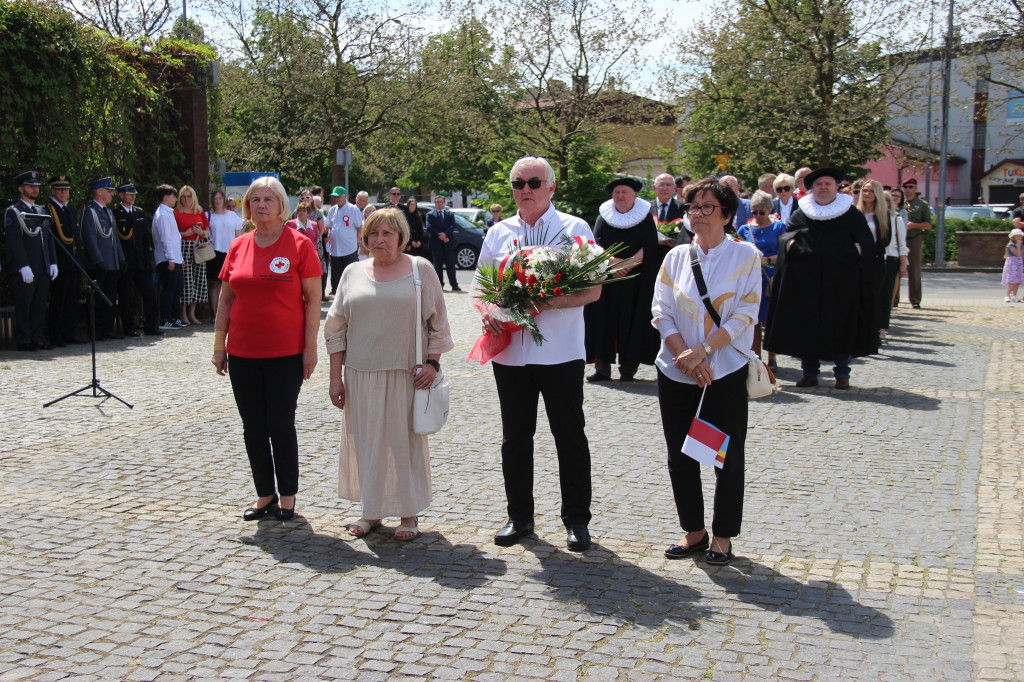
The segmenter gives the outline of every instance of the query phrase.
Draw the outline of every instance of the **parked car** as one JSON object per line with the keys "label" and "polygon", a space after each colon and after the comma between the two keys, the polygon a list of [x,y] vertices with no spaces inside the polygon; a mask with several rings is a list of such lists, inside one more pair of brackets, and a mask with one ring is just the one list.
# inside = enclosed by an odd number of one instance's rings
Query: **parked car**
{"label": "parked car", "polygon": [[1008,219],[1013,206],[1006,204],[977,204],[968,206],[947,206],[945,210],[945,215],[946,219],[954,218],[966,220],[971,220],[975,218],[985,218]]}
{"label": "parked car", "polygon": [[[455,241],[455,256],[456,264],[459,269],[475,269],[484,238],[484,232],[482,228],[475,225],[458,212],[464,209],[453,209],[456,226],[454,234],[449,237]],[[418,209],[425,226],[427,213],[432,209],[426,206],[420,205]]]}
{"label": "parked car", "polygon": [[453,213],[461,216],[482,229],[486,230],[486,221],[492,217],[489,211],[481,208],[452,208]]}

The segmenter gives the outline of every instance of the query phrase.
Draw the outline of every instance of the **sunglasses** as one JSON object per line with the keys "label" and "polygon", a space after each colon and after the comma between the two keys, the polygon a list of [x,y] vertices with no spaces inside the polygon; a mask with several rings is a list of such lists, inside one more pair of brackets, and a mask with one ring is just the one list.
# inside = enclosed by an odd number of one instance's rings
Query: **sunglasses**
{"label": "sunglasses", "polygon": [[757,210],[752,211],[753,216],[754,215],[762,216],[769,215],[769,211]]}
{"label": "sunglasses", "polygon": [[792,191],[792,187],[790,186],[781,186],[776,188],[775,187],[776,192],[785,192]]}
{"label": "sunglasses", "polygon": [[914,189],[918,186],[916,184],[908,183],[907,183],[903,185],[903,188],[908,189]]}
{"label": "sunglasses", "polygon": [[305,201],[311,201],[312,197],[310,196],[304,196],[300,198],[300,200]]}
{"label": "sunglasses", "polygon": [[511,181],[512,188],[516,190],[521,190],[528,185],[530,189],[534,189],[535,190],[540,188],[544,181],[538,178],[532,178],[528,180],[518,179]]}
{"label": "sunglasses", "polygon": [[401,194],[401,192],[390,192],[390,195],[395,196],[400,196]]}

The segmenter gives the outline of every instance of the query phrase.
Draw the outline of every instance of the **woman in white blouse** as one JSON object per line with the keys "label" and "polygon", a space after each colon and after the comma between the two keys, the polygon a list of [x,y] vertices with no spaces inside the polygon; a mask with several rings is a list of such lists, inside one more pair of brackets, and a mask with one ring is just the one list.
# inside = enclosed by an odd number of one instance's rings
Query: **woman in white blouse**
{"label": "woman in white blouse", "polygon": [[241,235],[243,221],[236,213],[228,209],[225,195],[222,191],[216,190],[211,198],[213,209],[208,215],[210,230],[210,239],[215,252],[215,258],[208,262],[206,270],[210,304],[215,319],[217,313],[221,286],[220,273],[224,263],[228,249],[234,238]]}
{"label": "woman in white blouse", "polygon": [[[729,186],[712,177],[699,182],[687,195],[688,213],[695,237],[692,245],[680,245],[671,250],[664,261],[652,304],[653,322],[663,338],[657,359],[659,400],[668,452],[668,467],[679,518],[685,537],[665,551],[666,558],[677,559],[706,550],[707,561],[718,566],[733,560],[731,539],[740,533],[744,483],[744,449],[747,424],[747,357],[737,348],[750,348],[761,295],[760,256],[753,244],[727,239],[725,230],[731,226],[739,201]],[[714,469],[717,476],[711,537],[705,527],[700,464],[682,453],[682,446],[704,390],[707,386],[699,417],[730,436],[723,469]],[[691,264],[691,254],[697,258],[715,315],[711,314],[703,303]]]}

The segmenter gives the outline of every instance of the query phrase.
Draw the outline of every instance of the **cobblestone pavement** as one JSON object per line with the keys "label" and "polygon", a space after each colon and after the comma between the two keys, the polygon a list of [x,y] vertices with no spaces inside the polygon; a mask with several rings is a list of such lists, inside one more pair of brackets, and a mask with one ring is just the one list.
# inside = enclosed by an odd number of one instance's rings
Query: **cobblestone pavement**
{"label": "cobblestone pavement", "polygon": [[83,347],[39,354],[0,353],[0,518],[0,679],[111,678],[383,679],[387,677],[604,679],[705,678],[1024,679],[1024,503],[1018,425],[1024,421],[1019,375],[1024,307],[897,309],[889,342],[878,357],[854,363],[852,391],[836,392],[827,369],[820,389],[796,390],[797,361],[782,358],[782,393],[751,403],[744,533],[736,540],[737,561],[719,569],[698,561],[666,562],[661,551],[680,536],[667,476],[652,370],[644,367],[636,384],[586,385],[586,407],[594,458],[594,550],[580,556],[564,550],[552,440],[542,422],[537,441],[538,538],[510,548],[495,547],[490,537],[505,518],[498,452],[500,431],[491,369],[463,362],[478,327],[467,294],[446,294],[458,347],[443,360],[454,384],[452,421],[431,443],[435,499],[421,521],[424,535],[410,544],[390,539],[397,520],[364,541],[349,539],[342,524],[359,516],[358,506],[335,497],[340,415],[327,401],[326,356],[299,398],[298,422],[302,469],[297,517],[291,522],[243,523],[238,516],[254,495],[228,379],[215,375],[209,362],[213,327],[182,330],[163,339],[102,343],[97,366],[103,386],[136,405],[132,411],[109,399],[73,398],[43,410],[43,403],[89,382],[89,357]]}

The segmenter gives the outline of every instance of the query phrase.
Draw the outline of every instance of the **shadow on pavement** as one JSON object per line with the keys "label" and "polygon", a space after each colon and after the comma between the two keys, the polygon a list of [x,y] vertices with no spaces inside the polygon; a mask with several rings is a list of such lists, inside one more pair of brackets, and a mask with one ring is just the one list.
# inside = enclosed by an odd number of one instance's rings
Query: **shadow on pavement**
{"label": "shadow on pavement", "polygon": [[763,609],[791,616],[812,617],[821,620],[831,631],[865,639],[892,639],[896,633],[895,624],[889,616],[877,609],[859,604],[848,591],[831,581],[810,581],[805,584],[783,575],[765,566],[738,556],[729,566],[717,567],[701,563],[709,578],[735,598]]}
{"label": "shadow on pavement", "polygon": [[528,577],[548,586],[552,596],[560,602],[579,605],[593,614],[643,626],[657,627],[667,622],[691,629],[698,629],[701,620],[714,614],[710,609],[700,605],[701,593],[676,581],[651,572],[619,558],[614,552],[596,543],[583,556],[560,549],[543,540],[531,538],[521,543],[525,549],[537,557],[541,564],[541,570],[531,573]]}
{"label": "shadow on pavement", "polygon": [[899,362],[903,363],[929,365],[939,367],[954,367],[956,363],[952,363],[936,360],[928,359],[883,353],[877,355],[871,356],[871,360],[887,362]]}
{"label": "shadow on pavement", "polygon": [[[240,537],[241,542],[258,547],[282,563],[297,563],[320,573],[344,573],[366,566],[393,570],[415,577],[430,578],[442,586],[454,589],[469,589],[481,586],[506,573],[507,567],[503,560],[485,555],[474,545],[453,545],[437,532],[424,532],[413,541],[399,542],[392,539],[392,529],[378,529],[362,539],[346,539],[316,532],[307,519],[297,513],[290,522],[261,521],[253,535]],[[373,554],[358,551],[352,546],[363,542]]]}

